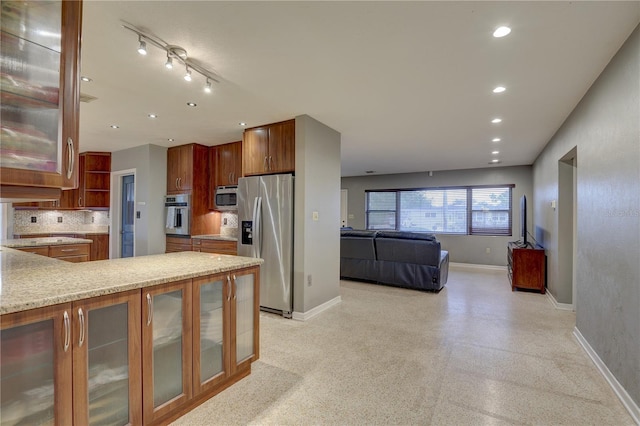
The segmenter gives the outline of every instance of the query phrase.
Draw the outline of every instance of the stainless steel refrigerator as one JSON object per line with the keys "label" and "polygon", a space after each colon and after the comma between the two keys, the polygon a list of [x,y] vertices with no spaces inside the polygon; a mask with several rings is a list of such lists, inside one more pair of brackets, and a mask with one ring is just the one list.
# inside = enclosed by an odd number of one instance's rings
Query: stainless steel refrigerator
{"label": "stainless steel refrigerator", "polygon": [[293,176],[288,174],[240,178],[238,181],[237,198],[239,234],[237,249],[238,255],[265,259],[260,272],[260,305],[262,310],[279,313],[286,317],[291,318],[293,307],[293,194]]}

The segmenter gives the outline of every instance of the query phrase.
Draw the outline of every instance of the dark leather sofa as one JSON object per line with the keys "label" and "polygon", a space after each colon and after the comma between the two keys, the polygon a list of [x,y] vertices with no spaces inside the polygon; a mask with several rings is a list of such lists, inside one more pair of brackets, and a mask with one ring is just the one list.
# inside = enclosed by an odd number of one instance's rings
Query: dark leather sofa
{"label": "dark leather sofa", "polygon": [[432,235],[420,233],[393,231],[372,231],[343,229],[341,233],[340,276],[345,279],[360,280],[406,288],[421,290],[439,291],[445,286],[448,277],[449,256],[447,251],[441,250],[440,242]]}

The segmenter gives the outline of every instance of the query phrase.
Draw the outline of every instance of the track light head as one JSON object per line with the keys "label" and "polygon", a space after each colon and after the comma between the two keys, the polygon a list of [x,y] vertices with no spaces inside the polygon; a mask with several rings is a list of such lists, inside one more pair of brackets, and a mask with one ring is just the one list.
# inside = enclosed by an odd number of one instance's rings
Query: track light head
{"label": "track light head", "polygon": [[184,79],[189,82],[192,80],[191,73],[187,65],[186,71],[186,75],[185,73]]}
{"label": "track light head", "polygon": [[146,42],[143,40],[142,39],[141,35],[139,38],[139,42],[138,53],[142,55],[146,55],[147,53],[146,46]]}
{"label": "track light head", "polygon": [[165,67],[168,69],[172,69],[173,67],[173,58],[171,56],[167,55],[167,60],[165,64]]}
{"label": "track light head", "polygon": [[211,93],[212,91],[211,83],[209,79],[210,78],[207,78],[205,87],[204,88],[204,92],[207,93]]}

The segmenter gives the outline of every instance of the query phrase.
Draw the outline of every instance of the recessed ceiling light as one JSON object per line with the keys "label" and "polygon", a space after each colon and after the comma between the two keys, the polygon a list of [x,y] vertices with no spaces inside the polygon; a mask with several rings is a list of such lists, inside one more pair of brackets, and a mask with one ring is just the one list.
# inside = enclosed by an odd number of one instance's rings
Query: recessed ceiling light
{"label": "recessed ceiling light", "polygon": [[244,122],[240,122],[239,125],[242,126],[246,126],[246,123]]}
{"label": "recessed ceiling light", "polygon": [[499,154],[499,151],[495,150],[497,151],[492,151],[492,155],[496,155]]}
{"label": "recessed ceiling light", "polygon": [[372,170],[368,170],[364,172],[367,174],[373,174],[377,172],[373,170]]}
{"label": "recessed ceiling light", "polygon": [[506,88],[502,86],[498,86],[493,89],[493,93],[501,93],[507,90],[506,89]]}
{"label": "recessed ceiling light", "polygon": [[501,140],[502,139],[495,137],[497,138],[493,138],[492,141],[493,142],[500,142]]}
{"label": "recessed ceiling light", "polygon": [[197,105],[196,103],[192,102],[187,102],[187,105],[191,107],[196,107]]}
{"label": "recessed ceiling light", "polygon": [[511,29],[508,27],[504,26],[500,26],[493,32],[493,36],[497,38],[499,38],[503,37],[507,35],[511,32]]}
{"label": "recessed ceiling light", "polygon": [[114,125],[109,126],[114,129],[118,129],[119,127],[119,126],[114,124]]}
{"label": "recessed ceiling light", "polygon": [[154,119],[158,117],[156,114],[151,113],[147,115],[149,116],[147,117]]}
{"label": "recessed ceiling light", "polygon": [[494,159],[490,162],[493,163],[498,163],[501,161],[498,159]]}
{"label": "recessed ceiling light", "polygon": [[169,143],[170,142],[173,142],[175,140],[172,138],[168,138]]}
{"label": "recessed ceiling light", "polygon": [[90,82],[93,80],[90,78],[85,76],[81,76],[81,80],[85,82]]}
{"label": "recessed ceiling light", "polygon": [[495,124],[502,122],[502,119],[498,118],[494,118],[491,122]]}

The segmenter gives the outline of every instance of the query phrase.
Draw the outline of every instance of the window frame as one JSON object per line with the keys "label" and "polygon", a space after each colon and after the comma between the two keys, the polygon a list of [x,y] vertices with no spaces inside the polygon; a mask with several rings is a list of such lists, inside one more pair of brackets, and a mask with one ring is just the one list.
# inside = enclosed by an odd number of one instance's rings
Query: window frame
{"label": "window frame", "polygon": [[[496,185],[451,186],[443,187],[410,188],[392,189],[373,189],[365,190],[365,226],[367,230],[401,230],[401,223],[400,218],[402,214],[401,198],[400,193],[405,192],[440,191],[465,189],[467,194],[466,205],[466,229],[464,233],[460,232],[416,231],[414,232],[427,232],[435,234],[478,236],[503,236],[505,237],[513,235],[513,213],[514,209],[513,204],[513,188],[515,188],[515,184],[500,184]],[[509,209],[502,209],[488,210],[494,212],[503,212],[507,213],[507,223],[506,227],[480,228],[473,226],[473,219],[474,213],[486,211],[478,209],[473,207],[473,196],[474,190],[482,190],[485,189],[508,189]],[[395,194],[395,210],[381,209],[370,209],[370,193],[388,193],[391,192]],[[395,228],[371,228],[370,219],[370,213],[395,213]]]}

